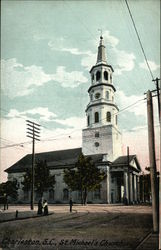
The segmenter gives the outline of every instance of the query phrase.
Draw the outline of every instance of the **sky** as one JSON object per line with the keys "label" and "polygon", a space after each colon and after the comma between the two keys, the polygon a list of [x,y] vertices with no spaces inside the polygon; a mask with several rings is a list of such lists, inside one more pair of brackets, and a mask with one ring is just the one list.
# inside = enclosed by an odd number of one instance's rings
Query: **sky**
{"label": "sky", "polygon": [[[36,152],[52,151],[67,148],[82,147],[82,128],[86,128],[86,119],[85,110],[89,100],[88,89],[91,84],[89,70],[96,62],[100,33],[101,28],[106,48],[107,62],[114,68],[113,83],[116,89],[116,101],[120,111],[118,115],[118,124],[122,134],[122,144],[123,154],[126,154],[126,147],[130,146],[130,154],[136,154],[143,169],[148,165],[148,142],[147,117],[145,93],[156,88],[146,64],[124,0],[86,1],[42,1],[36,0],[31,1],[25,0],[14,1],[1,0],[1,136],[1,182],[6,180],[7,174],[3,171],[24,156],[32,152],[31,140],[26,137],[26,119],[39,123],[41,127],[41,141],[36,143]],[[160,0],[128,0],[129,5],[154,78],[159,77],[160,69]],[[159,161],[159,135],[157,99],[153,97],[156,144],[156,152],[157,164]],[[136,102],[136,104],[122,111],[121,110]]]}

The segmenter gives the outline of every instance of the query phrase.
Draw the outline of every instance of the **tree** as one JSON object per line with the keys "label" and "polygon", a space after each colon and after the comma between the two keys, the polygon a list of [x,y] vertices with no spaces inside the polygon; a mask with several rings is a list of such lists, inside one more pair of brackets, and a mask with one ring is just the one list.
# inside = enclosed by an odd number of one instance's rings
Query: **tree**
{"label": "tree", "polygon": [[75,168],[73,169],[65,169],[64,172],[64,181],[72,191],[80,191],[81,193],[81,198],[82,204],[86,205],[87,197],[89,191],[93,191],[98,189],[101,187],[101,183],[106,176],[106,174],[98,168],[96,167],[91,158],[92,157],[86,157],[82,154],[81,154],[78,159],[78,160],[75,165]]}
{"label": "tree", "polygon": [[[50,187],[54,187],[55,183],[55,176],[51,175],[46,161],[38,160],[35,165],[35,169],[34,167],[35,172],[34,179],[34,183],[35,191],[39,193],[41,196],[41,197],[43,196],[43,192],[47,190]],[[25,191],[29,191],[31,188],[32,177],[31,174],[31,169],[26,169],[26,172],[24,176],[24,180],[22,182],[24,192]]]}
{"label": "tree", "polygon": [[11,181],[8,181],[4,183],[1,183],[0,186],[0,196],[1,196],[6,198],[6,200],[9,198],[16,200],[18,196],[18,194],[17,189],[18,191],[17,181],[15,180]]}

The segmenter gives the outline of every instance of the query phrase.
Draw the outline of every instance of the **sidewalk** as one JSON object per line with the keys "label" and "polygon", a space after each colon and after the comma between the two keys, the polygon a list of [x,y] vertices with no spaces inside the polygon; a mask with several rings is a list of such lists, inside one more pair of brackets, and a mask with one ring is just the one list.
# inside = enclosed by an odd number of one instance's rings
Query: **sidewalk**
{"label": "sidewalk", "polygon": [[30,218],[38,217],[38,216],[36,211],[18,211],[17,219],[16,216],[16,212],[8,212],[4,211],[6,212],[0,212],[0,223],[10,221],[16,220],[20,220]]}
{"label": "sidewalk", "polygon": [[146,249],[147,250],[158,250],[159,246],[158,242],[159,238],[159,235],[156,233],[151,233],[148,235],[147,236],[137,247],[136,250]]}
{"label": "sidewalk", "polygon": [[[40,217],[44,215],[37,215],[37,210],[23,210],[18,207],[17,206],[17,210],[15,207],[15,211],[12,209],[4,210],[0,210],[0,223],[12,221],[17,220],[21,220],[26,219]],[[49,216],[50,215],[53,213],[49,212]],[[16,212],[17,211],[19,212]]]}

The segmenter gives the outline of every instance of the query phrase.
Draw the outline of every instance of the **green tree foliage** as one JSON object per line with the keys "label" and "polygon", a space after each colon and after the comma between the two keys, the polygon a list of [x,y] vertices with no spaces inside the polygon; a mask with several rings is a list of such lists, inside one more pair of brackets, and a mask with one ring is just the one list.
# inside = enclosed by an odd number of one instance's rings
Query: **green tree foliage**
{"label": "green tree foliage", "polygon": [[[55,176],[51,175],[46,161],[42,161],[38,160],[35,165],[35,169],[34,167],[35,173],[34,183],[35,185],[35,191],[39,193],[42,197],[43,196],[43,192],[47,190],[50,187],[54,187],[55,183]],[[31,169],[27,169],[26,172],[25,176],[24,174],[24,179],[22,183],[24,192],[25,191],[29,191],[31,188],[32,178],[31,173]]]}
{"label": "green tree foliage", "polygon": [[16,200],[18,196],[18,191],[17,193],[18,188],[17,181],[15,180],[13,181],[8,181],[4,183],[1,183],[0,186],[0,196],[6,197],[7,199],[10,198]]}
{"label": "green tree foliage", "polygon": [[73,169],[65,169],[64,172],[64,181],[72,191],[76,191],[76,190],[81,192],[81,198],[82,204],[84,204],[85,206],[87,199],[87,195],[89,191],[93,191],[98,189],[101,187],[101,183],[106,176],[106,174],[98,168],[95,165],[90,157],[86,157],[82,154],[81,154],[78,159],[78,160],[75,165],[75,168]]}

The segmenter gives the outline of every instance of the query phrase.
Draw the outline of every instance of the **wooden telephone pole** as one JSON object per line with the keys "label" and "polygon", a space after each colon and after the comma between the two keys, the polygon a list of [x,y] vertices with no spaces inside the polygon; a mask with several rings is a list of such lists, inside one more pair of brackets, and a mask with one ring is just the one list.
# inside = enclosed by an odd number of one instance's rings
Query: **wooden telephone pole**
{"label": "wooden telephone pole", "polygon": [[27,137],[31,138],[32,140],[32,169],[31,174],[32,178],[31,185],[31,210],[34,210],[34,178],[35,174],[34,170],[35,162],[35,140],[39,141],[41,140],[37,138],[41,137],[39,136],[40,132],[40,125],[36,123],[29,121],[31,120],[26,120],[28,128],[27,126]]}
{"label": "wooden telephone pole", "polygon": [[160,121],[161,116],[160,103],[160,99],[159,86],[159,80],[161,79],[157,78],[151,81],[157,82],[156,83],[156,89],[157,93],[158,105],[159,121]]}
{"label": "wooden telephone pole", "polygon": [[151,186],[152,202],[153,220],[153,230],[154,232],[158,232],[159,228],[159,220],[158,201],[159,195],[158,197],[157,183],[156,164],[155,150],[154,131],[153,111],[152,95],[150,91],[150,89],[147,93],[147,108],[148,126],[148,134],[149,148],[149,152],[150,170]]}

